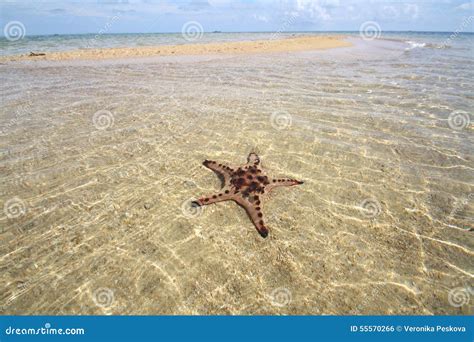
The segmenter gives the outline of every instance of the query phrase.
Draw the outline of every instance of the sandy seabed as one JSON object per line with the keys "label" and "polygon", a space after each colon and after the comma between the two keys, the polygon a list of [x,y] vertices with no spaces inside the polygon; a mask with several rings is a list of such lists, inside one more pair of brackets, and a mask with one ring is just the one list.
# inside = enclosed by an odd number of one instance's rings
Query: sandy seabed
{"label": "sandy seabed", "polygon": [[[390,42],[391,56],[383,42],[344,41],[324,40],[342,48],[322,51],[301,51],[300,43],[282,53],[277,42],[263,43],[273,53],[219,56],[179,56],[107,61],[8,61],[0,67],[2,77],[0,202],[4,209],[0,218],[0,314],[448,314],[471,314],[474,240],[472,230],[473,156],[472,125],[453,130],[446,119],[453,110],[469,110],[471,91],[463,86],[472,76],[472,63],[459,63],[453,68],[434,68]],[[206,159],[241,165],[251,151],[257,152],[268,174],[304,180],[304,185],[274,190],[264,207],[271,235],[262,239],[242,209],[229,201],[197,210],[188,207],[190,199],[219,189],[219,179],[201,164]],[[156,53],[153,48],[136,50],[121,49],[49,54],[45,58],[127,56]],[[257,49],[259,42],[205,46],[159,48],[198,51]]]}

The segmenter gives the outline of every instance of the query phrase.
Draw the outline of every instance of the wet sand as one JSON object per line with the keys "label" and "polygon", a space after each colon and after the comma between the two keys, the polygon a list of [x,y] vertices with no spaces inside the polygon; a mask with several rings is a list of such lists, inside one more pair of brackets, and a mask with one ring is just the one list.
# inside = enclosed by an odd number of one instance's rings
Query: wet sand
{"label": "wet sand", "polygon": [[[307,37],[302,37],[268,40],[232,42],[225,42],[201,44],[165,45],[161,46],[149,47],[116,48],[100,49],[86,49],[63,52],[59,52],[47,53],[43,56],[35,56],[25,55],[0,57],[0,61],[39,60],[69,60],[80,59],[95,60],[117,58],[133,58],[142,57],[180,55],[210,55],[233,54],[265,53],[276,52],[285,52],[306,51],[344,47],[352,45],[339,36],[309,36]],[[42,52],[35,51],[37,54]]]}
{"label": "wet sand", "polygon": [[[5,314],[392,314],[472,314],[472,302],[450,294],[470,295],[473,273],[474,240],[472,231],[473,155],[472,124],[454,131],[447,122],[453,110],[470,110],[471,87],[462,86],[472,82],[472,61],[443,59],[443,69],[420,63],[420,54],[407,54],[403,47],[353,40],[353,46],[333,50],[198,58],[170,57],[86,63],[75,61],[0,64],[3,92],[1,145],[0,288],[0,313]],[[206,158],[237,165],[243,163],[251,150],[257,152],[269,176],[302,179],[302,186],[274,190],[264,208],[270,235],[262,239],[242,209],[229,201],[194,211],[187,205],[191,199],[219,189],[220,180],[201,164]]]}

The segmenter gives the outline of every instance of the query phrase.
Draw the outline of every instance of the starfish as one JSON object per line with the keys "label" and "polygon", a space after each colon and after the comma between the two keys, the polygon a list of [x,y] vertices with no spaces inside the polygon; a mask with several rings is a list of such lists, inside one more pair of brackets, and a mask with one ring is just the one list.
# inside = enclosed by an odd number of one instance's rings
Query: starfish
{"label": "starfish", "polygon": [[304,182],[293,179],[277,178],[270,179],[260,167],[260,160],[256,153],[251,152],[248,157],[246,164],[236,167],[232,167],[215,161],[205,160],[203,165],[217,173],[223,181],[223,186],[219,192],[208,196],[204,196],[193,202],[193,205],[200,206],[206,205],[218,202],[232,200],[244,208],[260,235],[265,239],[268,235],[268,228],[265,224],[264,216],[262,212],[262,201],[263,197],[276,187],[287,186],[292,186],[302,184]]}

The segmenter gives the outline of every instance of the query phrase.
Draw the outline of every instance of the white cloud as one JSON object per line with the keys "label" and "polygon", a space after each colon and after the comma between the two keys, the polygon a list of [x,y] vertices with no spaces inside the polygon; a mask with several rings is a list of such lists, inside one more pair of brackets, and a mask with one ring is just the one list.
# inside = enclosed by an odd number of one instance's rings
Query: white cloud
{"label": "white cloud", "polygon": [[[299,13],[301,17],[311,19],[311,21],[317,21],[322,20],[326,21],[331,19],[331,15],[328,12],[326,8],[321,5],[319,1],[309,0],[296,0],[296,9]],[[335,2],[329,2],[330,6]]]}
{"label": "white cloud", "polygon": [[470,2],[462,4],[459,6],[455,8],[457,9],[464,10],[468,10],[473,11],[474,9],[474,2]]}
{"label": "white cloud", "polygon": [[262,22],[269,22],[269,20],[266,16],[262,15],[257,15],[255,14],[253,15],[254,19],[255,19]]}
{"label": "white cloud", "polygon": [[419,15],[419,9],[418,5],[414,4],[405,4],[403,14],[404,12],[404,15],[408,16],[412,19],[417,19]]}
{"label": "white cloud", "polygon": [[230,3],[230,1],[228,0],[208,0],[209,4],[214,7],[225,6],[229,5]]}
{"label": "white cloud", "polygon": [[382,14],[383,18],[388,19],[392,19],[392,20],[398,17],[399,15],[399,13],[397,9],[393,6],[389,6],[383,6],[382,10]]}

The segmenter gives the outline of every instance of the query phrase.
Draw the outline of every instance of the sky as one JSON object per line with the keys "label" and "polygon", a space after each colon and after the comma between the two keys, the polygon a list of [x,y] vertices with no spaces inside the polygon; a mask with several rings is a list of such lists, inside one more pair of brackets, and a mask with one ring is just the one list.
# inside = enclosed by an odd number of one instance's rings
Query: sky
{"label": "sky", "polygon": [[474,1],[460,0],[415,0],[411,1],[365,0],[170,0],[117,0],[53,1],[32,0],[28,1],[0,0],[0,24],[3,29],[9,22],[18,21],[22,23],[28,35],[90,33],[134,33],[181,32],[184,24],[190,21],[198,22],[205,32],[219,31],[228,32],[285,31],[357,31],[365,21],[376,21],[383,31],[436,31],[453,32],[458,30],[474,32]]}

